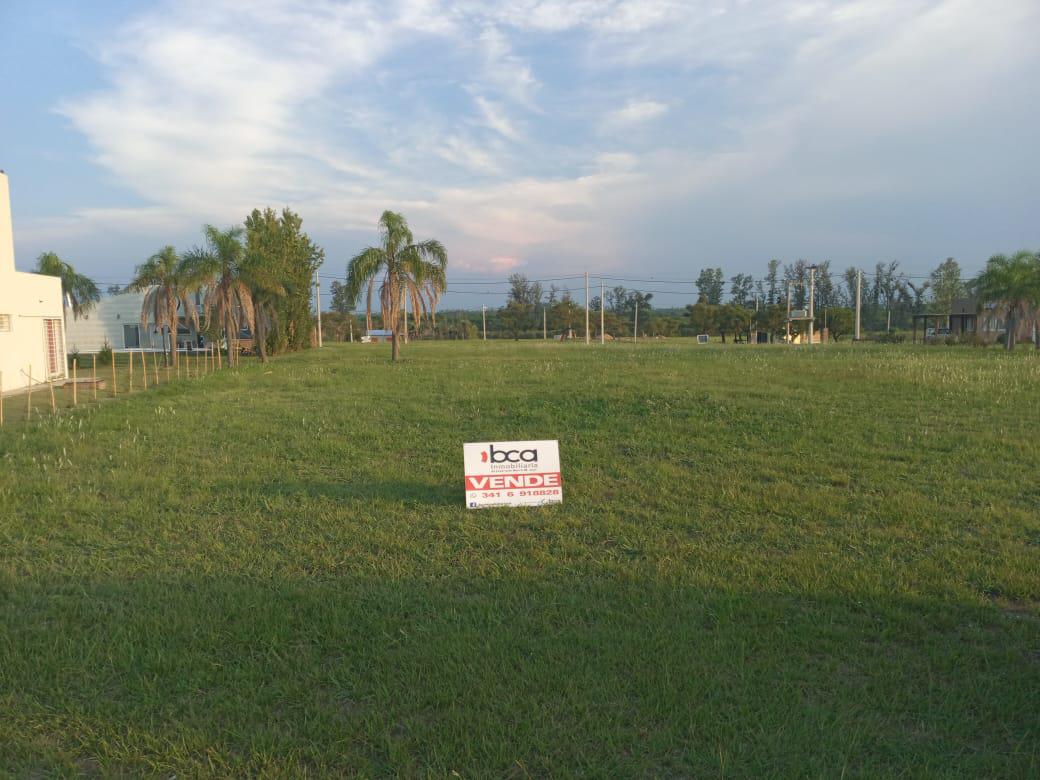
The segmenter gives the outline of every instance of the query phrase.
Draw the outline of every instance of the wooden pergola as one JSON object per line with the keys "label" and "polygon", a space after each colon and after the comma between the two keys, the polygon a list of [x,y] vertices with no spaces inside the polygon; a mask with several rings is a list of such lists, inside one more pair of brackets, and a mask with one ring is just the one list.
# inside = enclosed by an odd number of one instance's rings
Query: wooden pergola
{"label": "wooden pergola", "polygon": [[921,313],[912,315],[912,343],[917,344],[917,330],[919,321],[923,321],[922,336],[922,343],[927,342],[927,338],[928,322],[934,319],[936,331],[938,331],[940,321],[944,321],[948,322],[952,314],[946,313]]}

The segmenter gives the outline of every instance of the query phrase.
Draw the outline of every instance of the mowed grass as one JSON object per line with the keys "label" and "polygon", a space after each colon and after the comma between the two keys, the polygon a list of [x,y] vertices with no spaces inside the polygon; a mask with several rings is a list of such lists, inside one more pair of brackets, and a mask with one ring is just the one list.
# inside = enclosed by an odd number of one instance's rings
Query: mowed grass
{"label": "mowed grass", "polygon": [[[0,769],[12,775],[502,776],[1036,776],[1040,771],[1040,358],[1031,352],[897,347],[700,347],[687,343],[609,345],[413,342],[395,367],[383,346],[338,345],[168,385],[7,426],[0,433]],[[563,506],[476,511],[463,509],[462,445],[466,440],[559,438],[566,490]]]}

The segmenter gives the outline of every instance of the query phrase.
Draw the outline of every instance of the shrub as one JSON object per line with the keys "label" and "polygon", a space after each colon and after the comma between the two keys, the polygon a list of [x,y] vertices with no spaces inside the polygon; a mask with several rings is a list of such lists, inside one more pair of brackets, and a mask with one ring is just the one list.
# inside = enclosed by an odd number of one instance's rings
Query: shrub
{"label": "shrub", "polygon": [[906,337],[903,333],[893,331],[879,334],[876,339],[878,343],[897,344],[904,342]]}
{"label": "shrub", "polygon": [[106,340],[97,354],[97,364],[105,366],[110,365],[113,359],[113,351],[111,346]]}
{"label": "shrub", "polygon": [[74,349],[67,354],[67,364],[70,369],[75,361],[78,365],[78,363],[80,356],[78,349]]}

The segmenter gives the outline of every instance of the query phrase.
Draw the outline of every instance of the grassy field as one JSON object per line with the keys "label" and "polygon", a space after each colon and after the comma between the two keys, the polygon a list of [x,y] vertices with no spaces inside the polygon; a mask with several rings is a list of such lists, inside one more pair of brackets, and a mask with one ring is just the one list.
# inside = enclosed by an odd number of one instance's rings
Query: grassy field
{"label": "grassy field", "polygon": [[[388,349],[344,344],[170,384],[80,408],[8,423],[0,433],[0,774],[264,775],[543,776],[1037,776],[1040,770],[1040,358],[1031,352],[899,347],[751,347],[478,343],[409,344],[403,365],[388,364]],[[463,508],[462,443],[496,439],[559,438],[566,486],[563,506],[474,512]]]}

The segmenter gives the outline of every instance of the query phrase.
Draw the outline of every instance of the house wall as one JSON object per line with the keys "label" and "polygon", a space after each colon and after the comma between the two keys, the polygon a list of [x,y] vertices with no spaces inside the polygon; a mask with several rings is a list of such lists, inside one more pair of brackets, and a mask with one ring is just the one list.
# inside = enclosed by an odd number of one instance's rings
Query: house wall
{"label": "house wall", "polygon": [[[8,177],[0,172],[0,314],[9,329],[0,330],[0,381],[3,393],[27,387],[30,367],[34,381],[63,379],[67,377],[64,346],[64,327],[62,293],[60,279],[15,271]],[[48,357],[45,335],[45,322],[48,318],[56,322],[59,358],[56,372],[47,372]]]}
{"label": "house wall", "polygon": [[146,350],[152,349],[161,350],[163,346],[163,338],[154,327],[154,321],[150,318],[146,327],[140,327],[140,318],[145,292],[130,293],[102,297],[87,314],[74,319],[69,309],[67,323],[67,339],[68,351],[87,354],[99,352],[106,343],[115,351],[128,348],[125,338],[124,325],[139,326],[140,343],[138,348]]}

